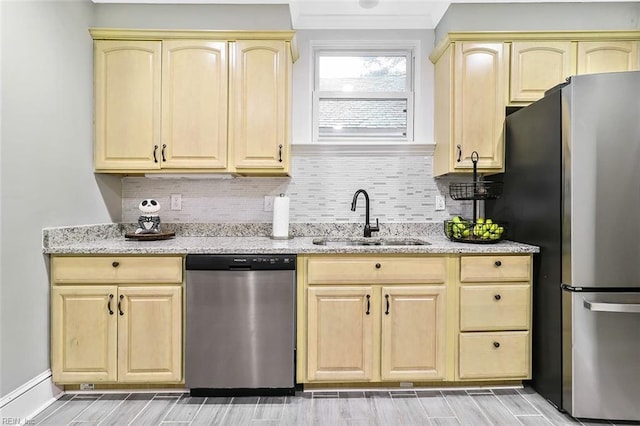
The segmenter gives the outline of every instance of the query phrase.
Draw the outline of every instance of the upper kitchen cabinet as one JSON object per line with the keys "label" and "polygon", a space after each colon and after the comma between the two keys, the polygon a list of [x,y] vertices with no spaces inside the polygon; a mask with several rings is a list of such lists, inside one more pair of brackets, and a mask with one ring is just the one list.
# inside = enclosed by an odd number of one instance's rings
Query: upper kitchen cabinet
{"label": "upper kitchen cabinet", "polygon": [[183,40],[164,40],[162,52],[162,120],[161,133],[162,145],[160,163],[162,168],[178,169],[183,168],[218,169],[224,170],[227,166],[227,42],[223,41]]}
{"label": "upper kitchen cabinet", "polygon": [[[578,42],[578,53],[577,74],[587,74],[607,72],[632,71],[640,69],[639,56],[638,57],[639,41],[600,41]],[[640,38],[639,33],[636,38]]]}
{"label": "upper kitchen cabinet", "polygon": [[545,91],[554,86],[565,81],[567,77],[573,74],[576,66],[575,51],[572,41],[514,41],[511,46],[510,93],[509,102],[514,103],[523,102],[530,103],[543,97]]}
{"label": "upper kitchen cabinet", "polygon": [[96,170],[142,170],[159,169],[161,112],[161,41],[126,41],[96,40],[94,44],[94,76],[95,118],[94,165]]}
{"label": "upper kitchen cabinet", "polygon": [[504,123],[507,106],[525,106],[543,97],[545,92],[573,75],[606,72],[639,70],[640,31],[570,31],[556,32],[542,31],[538,32],[452,32],[439,42],[429,57],[434,64],[435,86],[434,134],[436,147],[434,152],[433,171],[434,176],[456,173],[469,173],[473,171],[471,153],[478,151],[478,172],[486,175],[504,171]]}
{"label": "upper kitchen cabinet", "polygon": [[95,55],[95,171],[110,173],[221,172],[245,175],[288,175],[289,169],[291,72],[293,31],[242,32],[210,31],[169,31],[92,29]]}
{"label": "upper kitchen cabinet", "polygon": [[503,126],[505,115],[509,51],[507,46],[501,42],[470,41],[451,42],[444,50],[435,51],[431,58],[435,65],[435,135],[434,176],[458,172],[471,172],[474,167],[470,157],[475,150],[478,154],[478,172],[503,172],[504,155]]}
{"label": "upper kitchen cabinet", "polygon": [[[512,56],[510,75],[510,95],[509,102],[514,105],[531,103],[543,97],[545,91],[558,84],[563,82],[572,75],[610,72],[631,71],[639,69],[638,56],[638,41],[628,40],[623,41],[615,40],[606,40],[607,33],[600,33],[601,41],[566,40],[562,41],[512,41]],[[640,38],[640,34],[636,34],[635,37]]]}
{"label": "upper kitchen cabinet", "polygon": [[241,174],[244,170],[267,174],[272,170],[286,172],[289,168],[290,102],[291,60],[287,43],[283,41],[242,40],[231,43],[231,71],[229,85],[231,94],[229,99],[230,111],[229,130],[235,168]]}

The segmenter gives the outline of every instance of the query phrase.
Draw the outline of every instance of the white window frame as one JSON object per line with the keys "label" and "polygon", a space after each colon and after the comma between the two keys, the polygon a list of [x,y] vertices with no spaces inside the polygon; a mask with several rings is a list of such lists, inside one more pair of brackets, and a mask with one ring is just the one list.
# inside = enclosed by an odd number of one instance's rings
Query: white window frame
{"label": "white window frame", "polygon": [[[419,47],[417,42],[407,41],[388,41],[338,42],[327,43],[329,42],[312,43],[311,47],[313,64],[311,68],[312,94],[312,142],[322,144],[369,144],[384,143],[389,144],[414,142],[414,100],[417,82],[415,77],[417,74],[415,57]],[[381,136],[371,137],[353,136],[321,137],[319,133],[319,108],[321,99],[355,99],[364,100],[397,99],[406,101],[407,113],[406,134],[402,136]],[[319,91],[319,59],[321,55],[343,56],[373,55],[380,56],[391,55],[405,56],[407,60],[406,81],[406,87],[404,92],[359,92]]]}

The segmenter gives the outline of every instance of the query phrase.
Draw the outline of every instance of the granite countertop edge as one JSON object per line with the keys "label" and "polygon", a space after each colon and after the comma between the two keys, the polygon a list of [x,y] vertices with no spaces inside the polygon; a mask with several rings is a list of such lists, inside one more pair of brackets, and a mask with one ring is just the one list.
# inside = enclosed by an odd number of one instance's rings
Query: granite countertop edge
{"label": "granite countertop edge", "polygon": [[350,246],[326,246],[313,244],[314,237],[296,237],[285,241],[262,236],[233,236],[219,237],[213,236],[201,237],[179,236],[164,240],[148,241],[129,240],[123,237],[94,239],[44,246],[43,253],[58,255],[124,254],[139,255],[153,254],[157,255],[216,254],[354,254],[376,253],[385,254],[486,254],[495,253],[502,254],[539,253],[539,247],[511,241],[502,241],[492,244],[474,244],[451,242],[442,235],[408,235],[404,237],[426,241],[429,245]]}

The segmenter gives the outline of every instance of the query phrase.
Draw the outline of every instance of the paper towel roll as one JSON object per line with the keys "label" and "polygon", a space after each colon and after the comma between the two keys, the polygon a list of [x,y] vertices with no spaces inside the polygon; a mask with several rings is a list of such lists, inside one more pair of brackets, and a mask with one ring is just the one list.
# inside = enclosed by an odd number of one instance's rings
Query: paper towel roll
{"label": "paper towel roll", "polygon": [[275,197],[273,207],[273,226],[272,237],[277,238],[289,238],[289,209],[290,201],[289,197],[281,193],[279,197]]}

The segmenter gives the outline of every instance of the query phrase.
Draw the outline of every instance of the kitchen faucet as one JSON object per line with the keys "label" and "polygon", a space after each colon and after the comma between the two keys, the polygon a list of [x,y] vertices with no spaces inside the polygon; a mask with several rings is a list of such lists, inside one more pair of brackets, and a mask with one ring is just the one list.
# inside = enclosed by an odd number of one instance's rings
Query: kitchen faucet
{"label": "kitchen faucet", "polygon": [[364,194],[366,206],[365,220],[364,231],[364,237],[371,237],[371,232],[379,232],[379,223],[376,217],[376,225],[372,227],[369,222],[370,222],[370,205],[368,193],[364,189],[360,189],[355,192],[353,198],[351,208],[352,211],[355,211],[358,197],[360,193]]}

